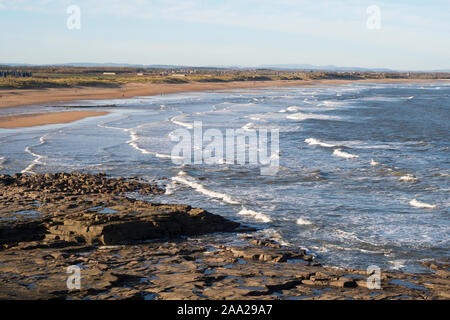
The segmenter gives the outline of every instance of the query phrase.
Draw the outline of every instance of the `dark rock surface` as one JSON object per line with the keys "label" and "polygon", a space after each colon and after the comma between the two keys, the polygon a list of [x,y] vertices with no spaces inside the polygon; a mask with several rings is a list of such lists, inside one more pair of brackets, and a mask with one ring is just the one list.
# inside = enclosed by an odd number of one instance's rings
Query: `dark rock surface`
{"label": "dark rock surface", "polygon": [[[450,299],[450,259],[424,262],[430,271],[423,274],[414,274],[381,271],[381,289],[369,289],[367,271],[322,266],[303,250],[284,247],[271,239],[257,238],[252,234],[223,233],[206,235],[217,232],[250,231],[227,219],[186,205],[163,205],[127,198],[124,193],[139,192],[149,195],[164,192],[156,186],[122,178],[111,179],[103,175],[70,174],[28,176],[0,176],[0,299],[263,299]],[[71,265],[78,267],[81,275],[80,289],[68,289],[67,282]],[[179,236],[193,236],[188,239]]]}
{"label": "dark rock surface", "polygon": [[118,194],[126,192],[133,192],[137,191],[143,194],[151,194],[164,193],[164,190],[155,185],[143,183],[132,179],[118,178],[109,178],[103,173],[93,175],[84,173],[73,172],[73,173],[51,173],[35,175],[16,174],[12,176],[6,175],[0,175],[0,186],[7,187],[16,187],[21,188],[23,192],[32,191],[39,191],[45,193],[65,192],[79,195],[82,194],[92,194],[96,193],[111,194]]}
{"label": "dark rock surface", "polygon": [[[0,299],[258,299],[404,299],[450,299],[450,277],[440,271],[448,272],[450,261],[428,262],[438,267],[427,274],[413,274],[381,271],[381,289],[367,289],[368,275],[365,270],[344,269],[322,266],[316,262],[299,259],[281,259],[289,250],[293,257],[302,256],[302,252],[284,248],[260,247],[252,244],[243,236],[241,246],[228,246],[226,238],[217,241],[217,237],[200,236],[194,239],[111,246],[66,245],[62,247],[56,242],[45,245],[41,242],[22,243],[0,251]],[[67,268],[74,265],[79,266],[81,271],[80,290],[69,290],[66,284],[68,277]],[[260,252],[271,259],[260,259],[253,255],[242,258],[240,252]]]}
{"label": "dark rock surface", "polygon": [[[0,176],[0,245],[34,240],[51,241],[63,241],[71,243],[104,245],[171,237],[195,235],[218,232],[232,232],[241,225],[203,210],[185,205],[162,205],[128,198],[119,194],[126,192],[138,192],[148,194],[161,193],[161,189],[155,186],[123,179],[109,179],[102,175],[76,174],[51,174],[31,176],[24,175],[10,176]],[[84,194],[77,194],[79,190],[85,190]]]}

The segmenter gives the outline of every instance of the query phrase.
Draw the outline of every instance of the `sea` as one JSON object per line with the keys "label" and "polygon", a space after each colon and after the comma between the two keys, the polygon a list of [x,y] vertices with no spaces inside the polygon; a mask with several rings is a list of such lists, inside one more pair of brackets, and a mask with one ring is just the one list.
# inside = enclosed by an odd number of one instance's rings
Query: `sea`
{"label": "sea", "polygon": [[[254,235],[273,239],[286,246],[305,249],[324,265],[340,267],[365,268],[375,265],[383,269],[417,272],[425,271],[421,261],[450,256],[450,218],[449,211],[450,161],[449,156],[450,82],[424,83],[354,83],[339,85],[314,85],[223,90],[136,97],[128,99],[72,101],[0,110],[0,115],[71,110],[96,110],[109,111],[108,115],[88,118],[71,123],[28,128],[0,129],[0,174],[24,173],[29,174],[55,172],[104,172],[111,176],[136,177],[165,186],[165,195],[146,197],[134,194],[130,196],[161,203],[181,203],[199,207],[257,229]],[[279,146],[277,171],[271,175],[261,174],[261,165],[226,161],[209,164],[203,162],[181,163],[175,161],[172,152],[177,143],[172,137],[181,130],[194,133],[194,122],[201,122],[203,130],[214,129],[224,134],[229,129],[241,129],[248,132],[278,132]]]}

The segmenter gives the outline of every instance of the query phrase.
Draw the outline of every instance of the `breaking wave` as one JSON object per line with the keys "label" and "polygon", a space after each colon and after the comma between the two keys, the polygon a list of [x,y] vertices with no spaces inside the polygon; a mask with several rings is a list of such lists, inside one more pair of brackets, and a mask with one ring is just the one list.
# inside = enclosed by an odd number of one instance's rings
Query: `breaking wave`
{"label": "breaking wave", "polygon": [[296,120],[301,121],[309,119],[326,120],[339,120],[340,118],[341,117],[325,115],[308,113],[309,114],[298,112],[300,113],[296,113],[286,116],[286,118],[292,120]]}
{"label": "breaking wave", "polygon": [[359,158],[359,156],[342,151],[340,150],[342,149],[337,149],[333,151],[333,156],[340,157],[348,159],[355,158]]}
{"label": "breaking wave", "polygon": [[438,206],[434,205],[419,201],[415,199],[414,199],[410,201],[409,204],[414,207],[420,208],[433,209],[437,207]]}
{"label": "breaking wave", "polygon": [[264,222],[265,223],[271,222],[272,220],[269,216],[263,213],[251,210],[244,207],[242,207],[242,210],[238,212],[238,215],[244,215],[253,217],[256,221]]}
{"label": "breaking wave", "polygon": [[231,204],[238,204],[240,203],[236,201],[226,194],[206,189],[203,185],[197,182],[191,177],[187,175],[184,171],[180,171],[177,176],[173,177],[172,176],[172,180],[186,185],[190,187],[196,191],[205,195],[212,198],[216,198],[221,200],[224,202]]}
{"label": "breaking wave", "polygon": [[313,138],[307,138],[309,139],[305,139],[305,142],[310,145],[319,145],[319,146],[331,148],[332,147],[336,147],[336,145],[331,144],[323,142],[320,141],[320,140]]}
{"label": "breaking wave", "polygon": [[[36,174],[33,170],[35,166],[42,164],[44,164],[41,160],[48,157],[36,153],[32,151],[31,147],[27,146],[24,151],[28,153],[31,155],[36,158],[31,162],[32,163],[20,172],[23,173],[27,173]],[[41,142],[37,145],[33,146],[34,147],[40,146],[46,143],[45,137],[49,135],[47,134],[42,136],[41,136],[39,140]]]}
{"label": "breaking wave", "polygon": [[296,224],[301,225],[312,225],[312,222],[311,222],[307,220],[302,218],[298,218],[296,221]]}

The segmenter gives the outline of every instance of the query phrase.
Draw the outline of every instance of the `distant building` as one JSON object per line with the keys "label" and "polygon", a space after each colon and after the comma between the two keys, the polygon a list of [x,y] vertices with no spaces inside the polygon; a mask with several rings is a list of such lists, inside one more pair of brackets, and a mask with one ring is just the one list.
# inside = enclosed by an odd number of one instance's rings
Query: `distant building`
{"label": "distant building", "polygon": [[114,72],[104,72],[103,75],[116,75],[116,73]]}
{"label": "distant building", "polygon": [[24,71],[0,71],[0,76],[1,78],[12,77],[19,77],[23,78],[28,77],[32,77],[32,72]]}

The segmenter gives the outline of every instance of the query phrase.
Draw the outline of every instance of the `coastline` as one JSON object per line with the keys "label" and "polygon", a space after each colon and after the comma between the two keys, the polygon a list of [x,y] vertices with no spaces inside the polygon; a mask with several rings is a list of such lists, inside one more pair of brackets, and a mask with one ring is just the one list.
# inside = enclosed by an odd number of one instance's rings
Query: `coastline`
{"label": "coastline", "polygon": [[[124,299],[143,300],[161,300],[184,299],[190,300],[233,299],[249,300],[278,299],[338,300],[345,299],[379,300],[384,299],[417,300],[450,299],[450,260],[446,258],[424,262],[429,272],[416,274],[381,270],[379,276],[379,286],[373,287],[374,273],[364,270],[324,266],[305,250],[283,246],[273,240],[256,237],[253,229],[201,209],[179,204],[172,205],[152,203],[150,196],[164,192],[159,186],[145,183],[137,178],[109,178],[104,174],[57,173],[37,175],[0,175],[0,261],[0,274],[0,299],[19,300],[53,299],[98,300]],[[66,286],[68,268],[78,266],[82,277],[78,290]],[[138,192],[150,197],[148,201],[137,200],[126,196],[127,192]]]}
{"label": "coastline", "polygon": [[[223,83],[219,82],[213,83],[195,82],[180,84],[148,84],[130,83],[116,88],[90,87],[36,89],[22,89],[0,90],[0,109],[19,107],[30,107],[46,103],[66,101],[89,100],[124,99],[139,96],[150,96],[189,92],[198,92],[212,90],[221,90],[246,89],[258,90],[258,88],[275,87],[291,87],[309,85],[338,85],[358,82],[365,83],[402,83],[411,82],[415,83],[444,82],[449,82],[449,79],[371,79],[366,80],[287,80],[265,81],[236,81]],[[56,112],[32,114],[22,114],[11,116],[0,117],[0,128],[8,129],[67,123],[83,119],[88,117],[105,115],[109,112],[91,111],[68,111],[64,112]]]}
{"label": "coastline", "polygon": [[46,125],[53,124],[58,124],[67,123],[79,120],[90,117],[106,115],[110,112],[96,111],[65,111],[63,112],[52,112],[46,113],[26,114],[22,114],[10,116],[0,117],[0,129],[8,129],[30,127]]}
{"label": "coastline", "polygon": [[[430,270],[425,273],[410,273],[387,270],[381,270],[381,289],[369,289],[367,281],[371,275],[365,270],[324,266],[304,250],[286,247],[267,238],[256,238],[249,229],[234,230],[236,222],[224,220],[201,209],[183,205],[164,205],[127,198],[125,193],[147,188],[144,193],[150,196],[163,191],[156,186],[148,186],[128,178],[108,179],[104,175],[48,174],[42,175],[30,175],[0,176],[0,185],[2,208],[0,223],[0,272],[6,276],[0,280],[0,299],[190,299],[257,299],[360,299],[364,300],[393,299],[450,299],[450,259],[444,258],[426,262],[422,265]],[[89,111],[70,111],[42,114],[11,116],[7,124],[39,118],[44,122],[54,115],[55,121],[64,116],[95,116],[103,112]],[[67,267],[82,265],[83,279],[81,290],[69,290],[65,284]],[[326,84],[343,84],[354,81],[334,81]],[[168,214],[182,215],[178,221]],[[325,84],[322,81],[316,81],[307,85]],[[270,81],[260,87],[275,86]],[[227,239],[221,232],[231,232]],[[240,245],[228,240],[232,239],[241,241]],[[280,87],[287,86],[284,81]]]}
{"label": "coastline", "polygon": [[225,90],[272,87],[287,87],[309,85],[334,85],[354,83],[405,83],[410,82],[415,83],[446,82],[450,82],[450,79],[369,79],[365,80],[285,80],[263,81],[245,81],[221,82],[195,82],[179,84],[157,84],[151,83],[147,84],[137,83],[132,83],[113,88],[97,87],[55,88],[41,89],[0,89],[0,108],[6,108],[35,105],[61,101],[92,100],[97,100],[131,98],[138,96],[145,96],[162,95],[176,93],[208,91],[209,90]]}

